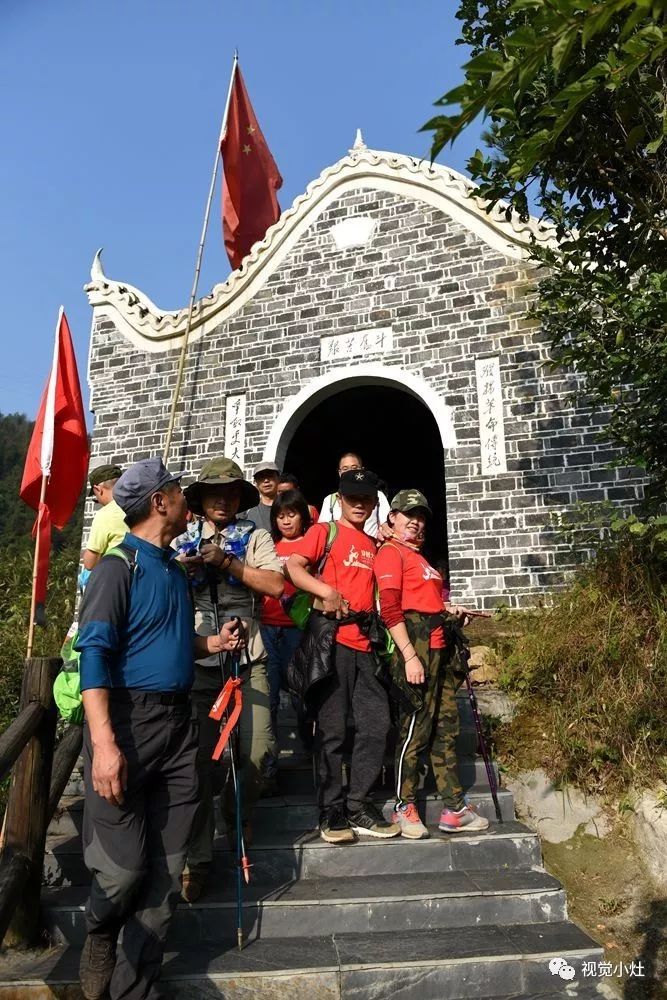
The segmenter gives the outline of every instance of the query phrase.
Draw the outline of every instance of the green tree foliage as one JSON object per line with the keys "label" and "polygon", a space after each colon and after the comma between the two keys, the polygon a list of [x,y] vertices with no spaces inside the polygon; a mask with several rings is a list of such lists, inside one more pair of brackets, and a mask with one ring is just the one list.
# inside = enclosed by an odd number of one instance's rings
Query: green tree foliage
{"label": "green tree foliage", "polygon": [[[33,544],[31,533],[35,518],[35,512],[19,499],[19,492],[26,455],[34,425],[24,414],[4,414],[0,413],[0,553],[31,551]],[[55,551],[71,550],[77,560],[81,540],[85,494],[83,491],[75,512],[63,531],[53,530],[53,547]]]}
{"label": "green tree foliage", "polygon": [[457,16],[462,22],[461,42],[471,47],[472,59],[464,66],[465,82],[435,102],[441,107],[458,106],[456,113],[437,115],[423,127],[433,133],[433,158],[481,113],[490,122],[485,137],[491,155],[476,151],[467,166],[492,205],[502,200],[525,221],[533,205],[545,225],[553,226],[559,242],[558,253],[533,244],[532,259],[545,268],[533,313],[551,341],[554,362],[573,367],[581,376],[581,390],[595,405],[609,407],[608,437],[623,449],[627,459],[647,468],[656,498],[663,499],[667,476],[667,0],[462,0]]}
{"label": "green tree foliage", "polygon": [[[30,534],[36,515],[18,496],[25,458],[33,425],[23,414],[4,415],[0,415],[0,733],[16,715],[27,640],[31,595],[34,543]],[[33,655],[57,655],[73,618],[82,527],[84,495],[82,495],[76,511],[63,532],[54,531],[46,609],[46,627],[36,627]],[[5,792],[0,788],[0,807]]]}

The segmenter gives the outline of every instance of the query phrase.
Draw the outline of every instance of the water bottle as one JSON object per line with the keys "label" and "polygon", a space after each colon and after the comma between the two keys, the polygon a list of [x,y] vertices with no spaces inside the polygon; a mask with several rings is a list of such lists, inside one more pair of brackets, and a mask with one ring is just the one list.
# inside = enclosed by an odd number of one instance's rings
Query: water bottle
{"label": "water bottle", "polygon": [[[256,526],[253,521],[246,519],[239,519],[228,526],[221,532],[223,553],[232,555],[241,561],[244,560],[252,532]],[[226,576],[226,582],[231,586],[242,586],[241,581],[237,579],[229,572]]]}

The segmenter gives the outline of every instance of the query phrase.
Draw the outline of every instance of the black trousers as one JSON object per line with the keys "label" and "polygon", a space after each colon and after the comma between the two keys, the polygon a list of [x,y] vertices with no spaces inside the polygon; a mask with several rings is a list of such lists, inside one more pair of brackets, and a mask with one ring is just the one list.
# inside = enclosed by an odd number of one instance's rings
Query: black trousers
{"label": "black trousers", "polygon": [[375,664],[370,654],[357,651],[337,643],[335,647],[335,675],[323,684],[318,696],[317,711],[317,727],[320,755],[319,778],[319,796],[320,808],[327,809],[344,803],[342,780],[343,751],[349,723],[354,723],[354,740],[351,762],[350,782],[347,794],[347,808],[353,812],[362,806],[379,774],[383,763],[390,718],[386,691],[374,676]]}
{"label": "black trousers", "polygon": [[112,806],[92,789],[91,777],[92,752],[89,728],[84,726],[84,775],[85,791],[83,833],[84,860],[93,877],[86,913],[87,932],[115,936],[121,932],[109,993],[112,1000],[151,1000],[161,995],[157,983],[161,969],[166,936],[180,890],[179,877],[183,868],[187,843],[197,806],[198,790],[195,764],[197,741],[189,703],[170,707],[154,703],[140,691],[128,691],[110,697],[110,714],[116,741],[128,762],[128,782],[123,806]]}

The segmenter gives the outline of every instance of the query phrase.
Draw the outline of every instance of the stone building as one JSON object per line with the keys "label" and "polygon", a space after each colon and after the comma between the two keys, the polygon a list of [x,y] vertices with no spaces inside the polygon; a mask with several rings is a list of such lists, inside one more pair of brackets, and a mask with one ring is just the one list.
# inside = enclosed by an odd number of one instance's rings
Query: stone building
{"label": "stone building", "polygon": [[[448,560],[453,596],[480,607],[531,605],[539,593],[559,585],[573,557],[551,529],[551,515],[582,501],[611,500],[630,505],[641,496],[642,483],[633,470],[608,468],[615,454],[598,439],[603,417],[570,403],[574,377],[545,367],[548,352],[543,335],[525,317],[534,277],[525,259],[528,239],[549,240],[551,233],[506,217],[501,207],[489,212],[462,174],[405,156],[367,149],[359,134],[352,150],[310,184],[233,274],[196,305],[170,465],[197,472],[205,457],[223,453],[234,456],[249,473],[260,458],[270,458],[299,477],[308,499],[316,504],[335,486],[337,456],[345,450],[357,450],[393,491],[410,485],[420,487],[434,504],[430,556]],[[98,253],[87,290],[94,311],[88,371],[94,417],[93,460],[128,462],[162,450],[187,312],[164,313],[138,289],[105,276]]]}

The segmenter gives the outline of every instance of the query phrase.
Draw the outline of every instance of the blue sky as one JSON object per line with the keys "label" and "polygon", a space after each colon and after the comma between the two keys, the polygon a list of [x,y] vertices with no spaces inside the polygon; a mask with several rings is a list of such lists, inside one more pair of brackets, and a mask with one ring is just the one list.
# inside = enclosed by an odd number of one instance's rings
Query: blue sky
{"label": "blue sky", "polygon": [[[34,418],[49,365],[58,306],[63,302],[73,330],[86,401],[85,373],[91,313],[83,291],[95,250],[103,245],[105,272],[139,287],[165,310],[187,305],[202,215],[235,46],[256,113],[285,181],[278,198],[284,210],[324,168],[346,154],[360,125],[368,146],[421,156],[428,153],[429,137],[417,130],[433,114],[432,101],[460,81],[465,50],[453,44],[459,29],[452,0],[235,0],[2,0],[0,15],[0,288],[3,328],[0,373],[0,412],[21,411]],[[204,259],[200,295],[230,272],[221,235],[218,191]],[[473,128],[439,160],[461,171],[480,137]]]}

